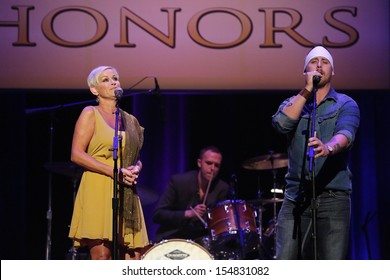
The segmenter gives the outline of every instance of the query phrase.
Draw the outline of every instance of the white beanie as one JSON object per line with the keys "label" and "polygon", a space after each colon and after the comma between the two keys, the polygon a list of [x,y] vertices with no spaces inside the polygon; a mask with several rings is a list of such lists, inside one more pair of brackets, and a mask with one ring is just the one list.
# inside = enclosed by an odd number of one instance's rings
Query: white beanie
{"label": "white beanie", "polygon": [[311,59],[315,58],[316,57],[323,57],[327,59],[330,63],[332,67],[333,72],[334,70],[334,68],[333,59],[331,55],[328,50],[321,46],[316,46],[309,52],[305,59],[304,66],[304,73],[306,70],[306,68]]}

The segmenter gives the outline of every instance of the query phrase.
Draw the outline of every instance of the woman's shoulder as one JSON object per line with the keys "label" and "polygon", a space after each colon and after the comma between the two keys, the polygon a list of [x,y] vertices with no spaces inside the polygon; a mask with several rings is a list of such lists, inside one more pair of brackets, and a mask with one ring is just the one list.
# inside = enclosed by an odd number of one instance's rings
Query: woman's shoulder
{"label": "woman's shoulder", "polygon": [[96,106],[89,105],[89,106],[84,107],[82,111],[82,114],[93,115],[97,110]]}
{"label": "woman's shoulder", "polygon": [[88,106],[84,107],[80,115],[80,118],[84,119],[88,119],[95,118],[95,112],[96,108],[95,107],[91,105],[92,106]]}
{"label": "woman's shoulder", "polygon": [[84,107],[83,111],[90,112],[94,112],[96,109],[97,111],[96,106],[89,105],[89,106]]}

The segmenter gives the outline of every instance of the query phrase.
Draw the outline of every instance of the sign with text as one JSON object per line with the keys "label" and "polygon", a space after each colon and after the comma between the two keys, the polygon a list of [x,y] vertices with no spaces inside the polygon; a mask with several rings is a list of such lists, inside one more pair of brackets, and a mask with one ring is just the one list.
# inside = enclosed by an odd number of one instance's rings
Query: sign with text
{"label": "sign with text", "polygon": [[[2,0],[0,4],[0,59],[1,63],[0,88],[23,89],[87,89],[86,77],[93,68],[102,65],[111,65],[118,69],[122,85],[125,89],[146,76],[157,76],[162,90],[279,90],[300,88],[303,84],[303,59],[313,46],[322,45],[328,48],[333,55],[335,68],[334,86],[339,89],[389,89],[389,0],[353,0],[301,1],[275,0],[263,1],[167,1],[163,0],[113,1],[71,1],[32,0],[28,1]],[[138,88],[152,88],[153,79],[146,79]]]}

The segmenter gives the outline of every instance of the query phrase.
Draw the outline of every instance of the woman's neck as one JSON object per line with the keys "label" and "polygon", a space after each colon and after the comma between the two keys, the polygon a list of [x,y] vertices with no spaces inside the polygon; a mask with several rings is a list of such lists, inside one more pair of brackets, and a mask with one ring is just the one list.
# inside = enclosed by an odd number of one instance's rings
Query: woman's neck
{"label": "woman's neck", "polygon": [[99,106],[100,110],[104,112],[104,113],[111,114],[115,113],[116,109],[116,104],[108,103],[99,103],[98,108]]}

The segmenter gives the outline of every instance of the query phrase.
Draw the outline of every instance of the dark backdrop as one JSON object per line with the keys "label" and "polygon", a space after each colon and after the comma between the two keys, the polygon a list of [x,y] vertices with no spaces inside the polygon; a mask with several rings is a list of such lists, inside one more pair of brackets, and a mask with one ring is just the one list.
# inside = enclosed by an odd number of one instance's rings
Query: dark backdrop
{"label": "dark backdrop", "polygon": [[[274,151],[278,153],[286,153],[286,143],[283,137],[275,133],[271,126],[271,116],[283,100],[297,91],[287,91],[179,92],[162,92],[161,96],[145,95],[124,96],[120,106],[135,115],[145,128],[145,141],[141,156],[144,166],[139,184],[149,235],[153,242],[156,226],[150,218],[158,196],[163,192],[171,174],[196,167],[196,160],[200,147],[211,144],[219,146],[224,155],[221,177],[229,182],[232,174],[236,174],[238,179],[236,190],[238,198],[245,200],[257,199],[259,189],[263,196],[269,196],[273,184],[283,185],[284,168],[278,170],[275,182],[269,170],[247,170],[242,167],[243,161]],[[66,167],[52,171],[45,167],[51,159],[55,163],[69,163],[71,142],[74,124],[84,104],[74,105],[82,101],[93,100],[88,90],[3,90],[0,94],[3,105],[1,116],[3,130],[1,138],[1,234],[2,240],[1,259],[44,259],[47,247],[47,237],[51,236],[51,259],[65,259],[71,243],[67,236],[72,210],[74,183]],[[390,164],[388,111],[390,103],[389,91],[353,91],[343,90],[358,102],[361,110],[361,124],[350,160],[354,184],[350,259],[390,259],[390,220],[387,215],[390,209],[389,168]],[[50,201],[52,210],[52,232],[48,235],[47,215]],[[263,223],[266,224],[272,215],[272,210],[265,207]]]}

